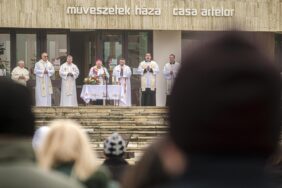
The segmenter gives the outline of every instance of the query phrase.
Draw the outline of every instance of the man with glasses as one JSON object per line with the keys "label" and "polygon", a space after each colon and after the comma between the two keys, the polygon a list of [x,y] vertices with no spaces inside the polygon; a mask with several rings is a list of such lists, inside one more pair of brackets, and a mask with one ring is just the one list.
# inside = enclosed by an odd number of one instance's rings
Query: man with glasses
{"label": "man with glasses", "polygon": [[36,75],[36,85],[35,94],[36,102],[36,106],[51,106],[52,103],[51,96],[53,93],[52,83],[50,78],[54,73],[55,71],[53,66],[48,60],[48,54],[45,52],[41,54],[41,60],[35,64],[34,74]]}

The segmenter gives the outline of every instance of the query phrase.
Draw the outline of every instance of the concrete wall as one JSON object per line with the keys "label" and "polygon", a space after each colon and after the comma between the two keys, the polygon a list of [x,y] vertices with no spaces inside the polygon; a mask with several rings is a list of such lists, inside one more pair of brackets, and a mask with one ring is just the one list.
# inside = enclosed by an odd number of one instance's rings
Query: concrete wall
{"label": "concrete wall", "polygon": [[[59,28],[82,29],[110,29],[169,30],[212,31],[225,30],[235,26],[248,31],[272,31],[274,32],[282,30],[282,23],[281,16],[282,4],[281,0],[0,0],[0,27],[7,27],[32,28]],[[91,11],[97,7],[114,9],[115,5],[118,8],[130,8],[130,14],[122,15],[106,13],[102,15],[98,15]],[[193,8],[199,12],[194,16],[188,15],[184,16],[179,15],[179,10],[188,10]],[[78,14],[69,14],[69,7],[78,8],[80,13]],[[224,15],[220,13],[234,9],[232,16]],[[146,10],[144,14],[135,13],[136,7]],[[214,13],[207,15],[201,14],[202,10],[211,11]],[[151,12],[152,9],[161,11],[158,15],[155,11]],[[177,9],[177,14],[174,13]],[[215,13],[219,11],[219,14]]]}
{"label": "concrete wall", "polygon": [[[181,53],[186,50],[181,49],[183,47],[189,51],[195,47],[200,41],[196,39],[190,38],[186,45],[182,46],[182,40],[180,31],[153,31],[153,49],[154,59],[158,64],[160,68],[160,72],[157,78],[157,91],[156,95],[157,101],[157,106],[165,106],[166,98],[166,82],[162,72],[164,65],[168,62],[168,58],[169,54],[174,53],[177,61],[181,62]],[[275,34],[268,32],[251,32],[248,34],[250,40],[258,45],[262,52],[266,54],[270,59],[274,59],[275,45]]]}
{"label": "concrete wall", "polygon": [[158,64],[160,69],[160,73],[157,77],[157,90],[156,94],[157,102],[156,100],[157,106],[165,106],[166,98],[166,82],[163,75],[163,69],[164,65],[168,62],[168,55],[172,53],[176,55],[176,60],[180,62],[181,62],[181,31],[154,31],[153,36],[153,49],[154,59]]}

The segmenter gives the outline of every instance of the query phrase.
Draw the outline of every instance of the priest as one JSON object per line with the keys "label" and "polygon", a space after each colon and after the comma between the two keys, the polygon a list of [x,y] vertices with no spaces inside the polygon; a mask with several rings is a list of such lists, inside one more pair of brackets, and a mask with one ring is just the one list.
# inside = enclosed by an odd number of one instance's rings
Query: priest
{"label": "priest", "polygon": [[52,102],[51,96],[53,93],[52,83],[50,78],[54,73],[55,71],[53,66],[48,60],[48,54],[45,52],[41,54],[41,60],[39,61],[35,64],[34,73],[36,76],[36,85],[35,92],[36,106],[51,106]]}
{"label": "priest", "polygon": [[18,61],[18,66],[14,68],[12,72],[11,71],[12,79],[15,81],[25,86],[26,86],[27,81],[30,79],[29,75],[29,71],[25,68],[25,64],[23,60],[19,60],[21,61]]}
{"label": "priest", "polygon": [[174,54],[170,54],[169,57],[169,62],[165,64],[163,71],[163,73],[167,83],[166,96],[166,106],[168,106],[169,105],[170,95],[174,81],[178,72],[180,67],[180,63],[176,62]]}
{"label": "priest", "polygon": [[152,60],[152,57],[150,53],[146,53],[144,61],[140,62],[138,69],[138,71],[141,76],[141,90],[142,88],[141,105],[144,106],[155,106],[156,104],[156,76],[159,72],[159,68],[157,63],[156,62]]}
{"label": "priest", "polygon": [[106,85],[106,83],[109,78],[109,74],[106,68],[106,67],[103,66],[102,60],[98,59],[95,64],[95,66],[91,67],[90,71],[89,72],[89,77],[97,77],[99,81],[99,85]]}
{"label": "priest", "polygon": [[119,106],[131,106],[131,87],[130,78],[132,73],[130,67],[126,65],[126,60],[123,58],[122,57],[119,61],[119,65],[116,66],[113,70],[113,75],[117,84],[121,86],[121,97],[119,102]]}
{"label": "priest", "polygon": [[78,106],[77,100],[76,83],[76,79],[78,78],[79,74],[79,70],[75,64],[73,62],[73,57],[70,55],[68,55],[67,58],[67,62],[61,65],[59,73],[61,78],[62,78],[61,91],[61,97],[60,106]]}
{"label": "priest", "polygon": [[[99,81],[98,85],[106,85],[108,82],[109,78],[109,74],[106,68],[106,67],[103,66],[102,60],[98,59],[99,60],[96,60],[95,66],[91,67],[90,71],[89,72],[89,77],[94,77],[98,79]],[[99,99],[95,101],[95,104],[98,105],[103,105],[103,100],[101,99]]]}

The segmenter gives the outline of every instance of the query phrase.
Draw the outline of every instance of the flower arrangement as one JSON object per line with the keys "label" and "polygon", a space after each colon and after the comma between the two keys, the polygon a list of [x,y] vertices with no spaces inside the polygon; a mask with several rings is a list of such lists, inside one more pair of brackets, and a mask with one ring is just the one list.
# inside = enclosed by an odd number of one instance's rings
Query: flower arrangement
{"label": "flower arrangement", "polygon": [[99,77],[88,77],[84,79],[84,83],[88,85],[98,85],[100,82],[98,78]]}

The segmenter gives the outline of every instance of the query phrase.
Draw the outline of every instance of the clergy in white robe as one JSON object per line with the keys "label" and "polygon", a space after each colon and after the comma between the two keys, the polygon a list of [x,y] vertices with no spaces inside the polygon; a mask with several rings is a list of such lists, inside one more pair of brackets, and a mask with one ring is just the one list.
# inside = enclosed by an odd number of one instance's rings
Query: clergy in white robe
{"label": "clergy in white robe", "polygon": [[[94,77],[98,78],[99,82],[99,85],[106,85],[108,82],[109,78],[109,74],[106,68],[104,67],[103,66],[102,62],[99,58],[96,62],[96,65],[92,67],[91,68],[89,72],[89,77]],[[99,100],[96,100],[95,104],[98,105],[103,105],[103,100],[97,99]]]}
{"label": "clergy in white robe", "polygon": [[26,82],[28,81],[30,77],[29,76],[29,71],[23,66],[25,66],[24,61],[20,60],[18,63],[18,66],[14,68],[12,72],[11,71],[12,79],[15,81],[25,86],[26,86]]}
{"label": "clergy in white robe", "polygon": [[113,70],[113,75],[117,84],[119,84],[121,87],[121,93],[120,97],[119,106],[131,106],[131,87],[130,78],[132,74],[131,70],[129,66],[125,65],[126,61],[122,57],[119,61],[119,65],[116,66]]}
{"label": "clergy in white robe", "polygon": [[154,61],[152,61],[152,58],[150,53],[146,53],[144,61],[140,62],[138,69],[138,72],[141,76],[141,90],[142,88],[141,105],[144,106],[155,106],[156,104],[156,76],[159,72],[159,68],[157,63]]}
{"label": "clergy in white robe", "polygon": [[6,69],[2,61],[1,60],[0,58],[0,76],[6,76]]}
{"label": "clergy in white robe", "polygon": [[55,71],[53,65],[48,61],[48,57],[47,53],[42,53],[41,57],[43,58],[38,62],[35,64],[34,73],[36,76],[36,85],[35,92],[36,106],[50,106],[52,105],[52,101],[51,96],[53,93],[52,83],[50,78],[54,73]]}
{"label": "clergy in white robe", "polygon": [[170,98],[170,95],[173,85],[175,79],[180,67],[180,63],[176,62],[175,60],[175,56],[174,54],[170,54],[169,58],[169,62],[165,64],[163,71],[164,76],[166,80],[167,85],[166,94],[166,106],[168,106]]}
{"label": "clergy in white robe", "polygon": [[78,106],[77,100],[76,81],[79,75],[79,70],[75,64],[73,64],[73,57],[69,55],[67,57],[67,62],[62,65],[61,65],[59,73],[61,78],[62,78],[61,91],[61,95],[60,106]]}
{"label": "clergy in white robe", "polygon": [[97,60],[96,63],[96,65],[92,67],[91,68],[89,72],[89,77],[98,77],[99,81],[99,85],[105,85],[109,78],[109,74],[106,68],[104,66],[103,68],[102,62],[101,60]]}

